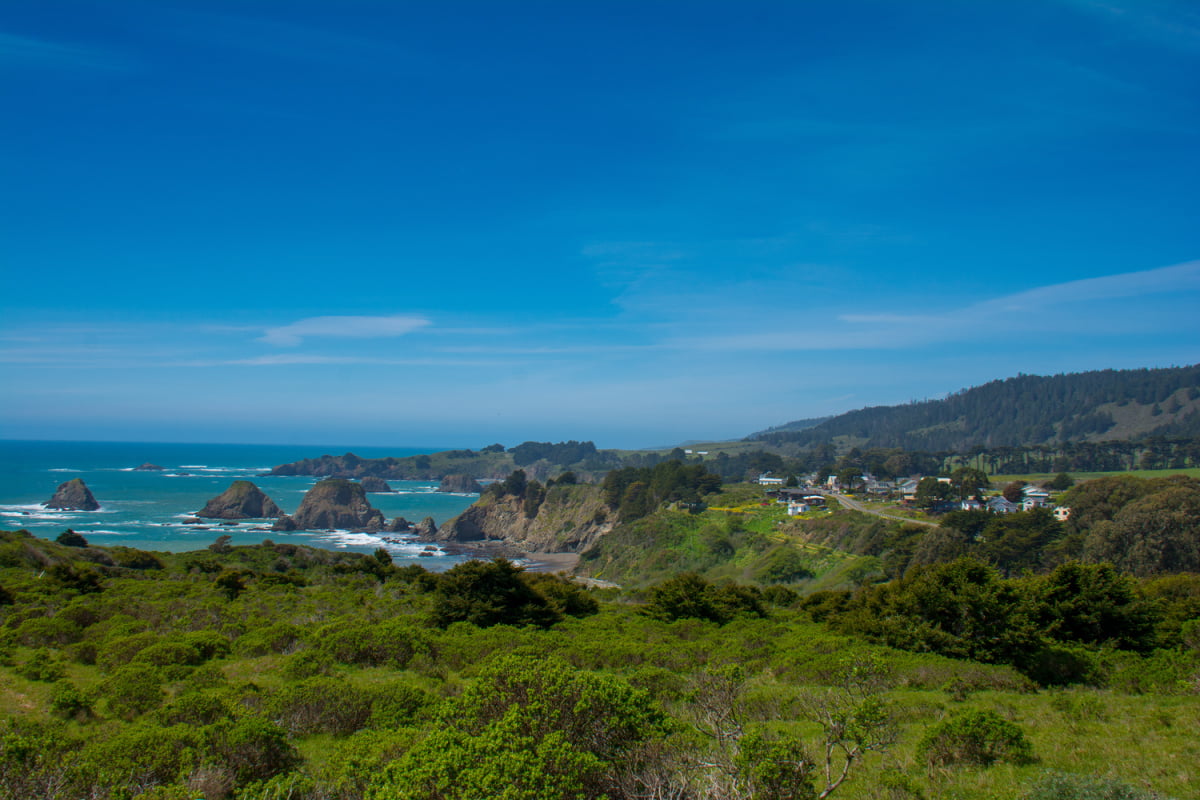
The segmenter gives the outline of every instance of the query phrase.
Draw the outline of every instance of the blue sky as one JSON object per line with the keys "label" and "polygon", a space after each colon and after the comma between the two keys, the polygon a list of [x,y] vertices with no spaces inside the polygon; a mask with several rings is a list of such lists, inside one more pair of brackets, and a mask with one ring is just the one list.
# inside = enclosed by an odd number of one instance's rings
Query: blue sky
{"label": "blue sky", "polygon": [[1200,9],[1191,2],[1056,0],[1025,2],[284,2],[44,1],[0,8],[0,437],[460,446],[578,438],[617,448],[734,437],[790,420],[919,399],[1012,375],[1196,363],[1200,335]]}

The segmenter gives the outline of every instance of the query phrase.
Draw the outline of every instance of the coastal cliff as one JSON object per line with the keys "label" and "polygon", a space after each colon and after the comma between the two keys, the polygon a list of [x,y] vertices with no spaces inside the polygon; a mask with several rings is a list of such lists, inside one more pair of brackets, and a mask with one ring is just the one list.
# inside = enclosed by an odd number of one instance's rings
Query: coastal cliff
{"label": "coastal cliff", "polygon": [[561,485],[546,487],[533,481],[518,493],[489,488],[477,502],[460,515],[443,524],[433,537],[432,541],[449,542],[498,541],[526,551],[539,552],[581,552],[613,528],[613,516],[601,499],[600,487],[592,485]]}

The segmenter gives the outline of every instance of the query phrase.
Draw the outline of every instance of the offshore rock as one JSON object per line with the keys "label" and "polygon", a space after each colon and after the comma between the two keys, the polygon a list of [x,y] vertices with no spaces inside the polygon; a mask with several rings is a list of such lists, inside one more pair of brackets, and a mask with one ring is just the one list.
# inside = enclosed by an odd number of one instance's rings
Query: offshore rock
{"label": "offshore rock", "polygon": [[298,529],[292,518],[288,515],[284,514],[278,518],[272,526],[270,530],[276,532],[292,532]]}
{"label": "offshore rock", "polygon": [[163,471],[164,467],[150,462],[146,462],[137,467],[134,468],[134,471]]}
{"label": "offshore rock", "polygon": [[475,479],[467,475],[459,474],[445,476],[442,480],[437,491],[448,493],[459,493],[478,494],[482,492],[482,487]]}
{"label": "offshore rock", "polygon": [[408,532],[412,530],[413,526],[409,521],[402,517],[396,517],[386,526],[385,531],[394,533],[399,532]]}
{"label": "offshore rock", "polygon": [[100,505],[82,479],[76,478],[59,485],[53,497],[43,505],[48,509],[93,511],[99,509]]}
{"label": "offshore rock", "polygon": [[353,530],[381,530],[384,525],[383,513],[372,507],[361,484],[341,478],[332,478],[317,482],[306,494],[298,510],[291,518],[291,522],[300,530],[348,529]]}
{"label": "offshore rock", "polygon": [[384,479],[374,476],[365,476],[359,481],[365,492],[372,493],[391,493],[395,491]]}
{"label": "offshore rock", "polygon": [[417,536],[423,540],[433,540],[437,535],[438,529],[435,520],[431,517],[427,517],[415,525],[413,529]]}
{"label": "offshore rock", "polygon": [[202,518],[232,520],[255,518],[276,518],[283,514],[281,509],[251,481],[243,480],[236,480],[220,495],[208,501],[206,506],[195,515]]}

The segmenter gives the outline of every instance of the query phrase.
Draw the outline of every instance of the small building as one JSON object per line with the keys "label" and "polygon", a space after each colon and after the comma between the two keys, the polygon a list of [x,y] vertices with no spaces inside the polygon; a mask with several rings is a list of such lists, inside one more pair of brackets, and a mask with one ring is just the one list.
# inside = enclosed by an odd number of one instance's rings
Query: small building
{"label": "small building", "polygon": [[997,496],[988,500],[986,504],[987,510],[1001,514],[1013,513],[1021,509],[1019,505],[1008,500],[1002,496]]}
{"label": "small building", "polygon": [[1071,507],[1055,506],[1053,512],[1055,519],[1061,522],[1065,522],[1069,519],[1071,511]]}
{"label": "small building", "polygon": [[788,503],[787,510],[787,516],[796,516],[809,511],[810,507],[806,503],[793,501]]}
{"label": "small building", "polygon": [[783,478],[771,477],[769,473],[762,473],[757,480],[757,484],[764,486],[783,486],[784,482],[785,482]]}
{"label": "small building", "polygon": [[964,511],[977,511],[984,510],[984,505],[978,500],[974,498],[968,498],[968,499],[961,501],[960,508]]}

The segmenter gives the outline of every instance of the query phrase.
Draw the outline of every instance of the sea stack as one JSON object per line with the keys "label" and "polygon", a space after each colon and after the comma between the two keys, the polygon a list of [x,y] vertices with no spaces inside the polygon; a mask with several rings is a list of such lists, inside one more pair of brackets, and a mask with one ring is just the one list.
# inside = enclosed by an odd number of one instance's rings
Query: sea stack
{"label": "sea stack", "polygon": [[395,492],[385,479],[374,476],[366,476],[360,479],[360,483],[366,493],[390,493]]}
{"label": "sea stack", "polygon": [[478,494],[482,492],[482,487],[475,479],[467,475],[457,474],[452,475],[446,475],[442,480],[437,491],[448,493],[457,493]]}
{"label": "sea stack", "polygon": [[208,501],[206,506],[195,515],[202,518],[229,520],[275,518],[281,516],[283,512],[275,503],[252,482],[247,480],[235,480],[227,490],[220,495]]}
{"label": "sea stack", "polygon": [[334,528],[357,530],[378,531],[384,527],[383,513],[372,507],[366,497],[366,493],[360,484],[346,479],[331,478],[318,482],[306,494],[298,510],[288,521],[298,530],[318,530]]}
{"label": "sea stack", "polygon": [[82,479],[76,478],[59,485],[53,497],[44,504],[47,509],[92,511],[100,509],[100,505]]}
{"label": "sea stack", "polygon": [[419,539],[427,541],[431,541],[436,537],[438,530],[435,520],[431,517],[427,517],[414,526],[413,530]]}

